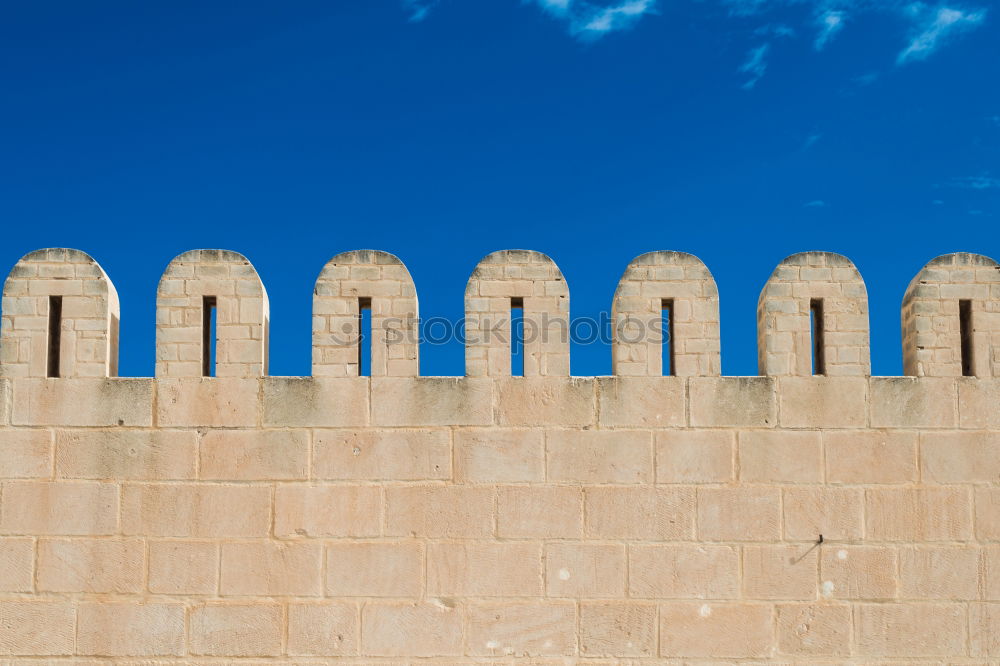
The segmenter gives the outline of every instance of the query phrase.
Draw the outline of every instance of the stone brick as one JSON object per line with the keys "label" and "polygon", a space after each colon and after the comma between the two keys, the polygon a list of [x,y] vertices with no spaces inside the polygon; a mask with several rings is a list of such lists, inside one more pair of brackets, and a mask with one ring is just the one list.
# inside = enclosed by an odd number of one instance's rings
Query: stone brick
{"label": "stone brick", "polygon": [[365,377],[336,378],[320,377],[266,377],[262,380],[262,420],[264,427],[356,427],[369,425],[369,379]]}
{"label": "stone brick", "polygon": [[10,481],[0,484],[3,501],[2,511],[0,515],[0,533],[22,535],[110,535],[117,531],[119,502],[117,485],[108,483],[81,482]]}
{"label": "stone brick", "polygon": [[6,600],[0,602],[0,655],[27,655],[44,656],[71,655],[75,653],[76,610],[73,603],[66,601],[48,601]]}
{"label": "stone brick", "polygon": [[816,598],[819,557],[818,549],[812,545],[777,545],[755,546],[748,545],[743,547],[742,586],[743,598],[767,600],[771,599],[810,600]]}
{"label": "stone brick", "polygon": [[166,537],[263,537],[268,535],[271,523],[271,495],[269,487],[205,484],[130,484],[125,487],[123,495],[122,526],[123,534]]}
{"label": "stone brick", "polygon": [[332,656],[357,655],[359,648],[359,613],[355,604],[341,603],[326,603],[322,604],[288,604],[288,654],[296,656]]}
{"label": "stone brick", "polygon": [[589,538],[612,539],[668,540],[689,540],[694,534],[695,494],[692,489],[679,487],[637,488],[594,487],[585,489],[585,533]]}
{"label": "stone brick", "polygon": [[739,434],[739,460],[741,480],[750,483],[816,483],[822,481],[823,469],[820,433],[814,432],[763,431],[747,431]]}
{"label": "stone brick", "polygon": [[6,426],[10,424],[12,404],[12,380],[4,378],[0,378],[0,426]]}
{"label": "stone brick", "polygon": [[0,538],[0,592],[29,593],[33,591],[34,545],[33,540],[29,538]]}
{"label": "stone brick", "polygon": [[490,488],[451,486],[414,486],[410,487],[390,487],[386,489],[387,536],[415,536],[436,538],[484,537],[493,535],[494,514],[493,509],[494,491]]}
{"label": "stone brick", "polygon": [[963,488],[951,487],[905,489],[874,488],[866,490],[866,534],[869,539],[885,541],[953,541],[970,539],[972,532],[972,504],[969,491]]}
{"label": "stone brick", "polygon": [[40,539],[38,545],[37,586],[40,592],[84,593],[112,593],[125,594],[142,592],[144,580],[144,543],[138,539]]}
{"label": "stone brick", "polygon": [[920,446],[921,476],[923,483],[1000,483],[1000,433],[984,432],[929,432],[921,435]]}
{"label": "stone brick", "polygon": [[957,424],[957,395],[956,380],[947,378],[915,377],[892,378],[886,377],[872,377],[871,382],[871,427],[932,428],[954,428]]}
{"label": "stone brick", "polygon": [[983,581],[982,590],[982,598],[988,600],[1000,600],[1000,545],[990,545],[982,547],[982,556],[981,573]]}
{"label": "stone brick", "polygon": [[492,391],[494,382],[485,378],[411,377],[376,377],[371,379],[372,411],[372,424],[379,426],[461,426],[490,425],[493,420]]}
{"label": "stone brick", "polygon": [[774,642],[771,607],[766,605],[731,603],[695,603],[687,602],[660,605],[660,655],[674,657],[723,658],[742,658],[765,657],[771,652]]}
{"label": "stone brick", "polygon": [[192,608],[189,613],[189,648],[192,655],[239,657],[279,656],[282,648],[282,607],[277,604],[257,602],[252,604],[211,603]]}
{"label": "stone brick", "polygon": [[590,426],[596,423],[595,379],[587,378],[551,377],[512,377],[496,379],[497,399],[497,424],[504,426]]}
{"label": "stone brick", "polygon": [[182,604],[118,602],[103,601],[82,603],[78,605],[77,653],[85,655],[120,656],[148,656],[167,655],[178,656],[184,654],[185,632],[184,608]]}
{"label": "stone brick", "polygon": [[621,544],[595,544],[583,542],[552,542],[545,545],[545,568],[546,595],[550,597],[617,598],[624,597],[626,564],[625,546]]}
{"label": "stone brick", "polygon": [[652,436],[647,432],[618,430],[612,431],[597,431],[589,430],[567,431],[549,431],[546,437],[548,480],[553,481],[562,481],[592,483],[650,483],[653,479],[653,465]]}
{"label": "stone brick", "polygon": [[851,607],[844,605],[806,604],[787,604],[777,606],[778,651],[783,654],[799,657],[833,657],[849,655],[852,630],[852,618]]}
{"label": "stone brick", "polygon": [[220,594],[227,596],[317,596],[322,594],[323,585],[322,574],[323,549],[321,545],[309,543],[255,542],[222,543]]}
{"label": "stone brick", "polygon": [[474,604],[467,608],[467,636],[468,654],[473,656],[538,657],[572,656],[576,651],[576,615],[575,604],[569,603],[550,602],[545,604],[530,603]]}
{"label": "stone brick", "polygon": [[547,487],[525,486],[506,486],[498,489],[497,516],[497,535],[501,538],[580,538],[583,534],[583,496],[580,488],[553,486]]}
{"label": "stone brick", "polygon": [[996,410],[996,405],[1000,403],[1000,378],[987,379],[978,377],[959,380],[958,385],[960,428],[1000,428],[1000,410]]}
{"label": "stone brick", "polygon": [[757,487],[735,488],[699,488],[697,492],[697,527],[699,539],[710,541],[773,541],[780,539],[781,521],[781,503],[780,492],[777,488]]}
{"label": "stone brick", "polygon": [[32,379],[22,378],[13,381],[12,425],[43,426],[47,425],[68,427],[81,426],[152,426],[152,395],[153,381],[148,379],[36,378]]}
{"label": "stone brick", "polygon": [[157,379],[156,420],[160,427],[253,427],[258,425],[258,412],[260,385],[259,379],[245,379],[226,377],[175,379]]}
{"label": "stone brick", "polygon": [[150,592],[161,594],[190,595],[215,594],[218,586],[218,573],[220,560],[219,545],[213,542],[173,541],[149,541],[149,580],[148,584]]}
{"label": "stone brick", "polygon": [[864,377],[838,377],[810,376],[806,377],[782,377],[779,381],[779,409],[781,426],[787,428],[864,428],[868,417],[868,379]]}
{"label": "stone brick", "polygon": [[739,594],[739,551],[734,547],[685,544],[681,545],[642,545],[634,544],[629,546],[629,597],[653,599],[661,598],[672,599],[697,598],[733,598]]}
{"label": "stone brick", "polygon": [[0,478],[12,479],[19,478],[33,478],[48,477],[51,472],[52,444],[52,433],[47,430],[0,430]]}
{"label": "stone brick", "polygon": [[850,599],[877,600],[892,599],[897,596],[898,574],[898,556],[895,548],[880,546],[824,544],[821,548],[821,591],[824,596],[840,599]]}
{"label": "stone brick", "polygon": [[329,543],[326,549],[326,570],[325,593],[331,597],[419,597],[423,587],[422,579],[424,568],[423,548],[419,543],[407,542]]}
{"label": "stone brick", "polygon": [[308,475],[309,446],[307,433],[303,431],[264,430],[251,431],[247,430],[210,430],[203,435],[200,450],[200,478],[214,480],[293,480],[306,479]]}
{"label": "stone brick", "polygon": [[1000,604],[992,603],[972,603],[969,610],[971,656],[976,657],[1000,657]]}
{"label": "stone brick", "polygon": [[155,431],[125,430],[63,430],[56,433],[55,469],[57,477],[68,478],[102,479],[182,480],[195,478],[197,451],[196,433],[189,431],[159,430]]}
{"label": "stone brick", "polygon": [[1000,540],[1000,489],[989,487],[991,488],[976,488],[975,493],[975,535],[982,540]]}
{"label": "stone brick", "polygon": [[381,531],[382,502],[379,488],[374,486],[332,486],[281,486],[275,492],[275,517],[274,532],[277,537],[336,537],[351,536],[356,537],[379,536]]}
{"label": "stone brick", "polygon": [[910,432],[877,431],[851,432],[823,432],[823,441],[825,446],[827,479],[828,483],[863,484],[899,484],[917,481],[917,433]]}
{"label": "stone brick", "polygon": [[656,622],[657,610],[655,606],[650,604],[623,602],[584,602],[580,604],[579,637],[581,655],[588,657],[651,657],[656,655]]}
{"label": "stone brick", "polygon": [[460,656],[463,652],[463,611],[447,601],[432,601],[424,603],[370,603],[365,605],[362,611],[362,654],[366,656],[411,657]]}
{"label": "stone brick", "polygon": [[459,482],[539,482],[544,480],[545,468],[544,438],[541,430],[487,429],[458,430],[454,435],[455,445],[455,479]]}
{"label": "stone brick", "polygon": [[655,433],[655,477],[657,483],[728,483],[734,478],[734,460],[735,438],[734,433],[721,430],[687,430],[667,431]]}
{"label": "stone brick", "polygon": [[694,427],[774,427],[777,423],[776,381],[770,377],[691,377],[689,381],[690,425]]}
{"label": "stone brick", "polygon": [[862,604],[855,607],[855,650],[857,655],[868,657],[947,657],[966,654],[967,628],[965,605],[959,604],[901,603],[897,604]]}
{"label": "stone brick", "polygon": [[908,599],[951,600],[974,600],[979,598],[982,585],[980,578],[980,552],[978,548],[945,546],[937,547],[918,546],[901,549],[899,555],[900,577],[900,597]]}
{"label": "stone brick", "polygon": [[523,596],[539,596],[543,593],[541,546],[533,543],[467,542],[463,543],[432,543],[427,546],[427,595],[434,596],[516,597]]}
{"label": "stone brick", "polygon": [[686,380],[682,377],[600,377],[597,381],[599,423],[603,427],[683,427],[686,423]]}
{"label": "stone brick", "polygon": [[807,541],[818,540],[820,535],[826,540],[851,541],[861,539],[863,531],[863,489],[835,487],[816,487],[814,488],[788,488],[783,491],[784,534],[786,539]]}
{"label": "stone brick", "polygon": [[448,431],[442,430],[377,430],[373,431],[321,430],[314,431],[313,476],[318,479],[355,480],[442,480],[452,478],[451,445]]}

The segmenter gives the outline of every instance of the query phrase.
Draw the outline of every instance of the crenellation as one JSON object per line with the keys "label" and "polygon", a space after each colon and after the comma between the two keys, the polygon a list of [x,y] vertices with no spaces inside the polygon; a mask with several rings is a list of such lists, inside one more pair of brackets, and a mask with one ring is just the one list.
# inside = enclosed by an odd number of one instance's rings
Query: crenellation
{"label": "crenellation", "polygon": [[[305,377],[267,377],[264,347],[247,321],[218,329],[218,339],[252,340],[252,360],[203,375],[204,295],[213,295],[223,321],[248,303],[248,318],[265,322],[260,283],[250,263],[235,253],[196,250],[161,283],[161,310],[159,343],[196,346],[197,374],[140,378],[4,374],[0,379],[0,663],[19,666],[39,663],[100,664],[342,663],[346,664],[691,663],[986,663],[1000,654],[1000,378],[931,371],[908,377],[868,377],[865,287],[847,259],[811,252],[780,264],[762,299],[775,333],[766,342],[790,360],[809,338],[788,346],[786,332],[801,336],[801,305],[822,298],[826,361],[857,367],[724,378],[718,370],[718,295],[708,269],[691,255],[659,252],[640,256],[628,267],[612,307],[663,322],[665,300],[673,323],[675,361],[690,350],[698,366],[646,364],[634,375],[621,366],[610,377],[571,377],[563,341],[526,348],[525,376],[510,376],[510,348],[489,348],[500,362],[464,377],[421,377],[413,348],[373,336],[385,359],[405,360],[404,371],[361,359],[357,340],[320,357],[342,359]],[[335,256],[316,285],[317,311],[357,327],[351,302],[372,307],[373,327],[389,332],[376,316],[416,315],[416,292],[400,260],[383,252],[361,251]],[[515,250],[481,263],[470,281],[489,285],[468,301],[471,311],[509,315],[512,298],[524,298],[525,316],[568,315],[568,289],[550,258]],[[924,270],[941,284],[920,284],[908,307],[920,332],[950,332],[967,300],[993,292],[943,290],[993,278],[990,260],[952,259]],[[58,249],[18,263],[14,291],[40,294],[81,279],[81,294],[104,279],[99,267]],[[939,358],[962,361],[961,334],[956,348],[939,348]],[[644,364],[665,351],[643,342]]]}

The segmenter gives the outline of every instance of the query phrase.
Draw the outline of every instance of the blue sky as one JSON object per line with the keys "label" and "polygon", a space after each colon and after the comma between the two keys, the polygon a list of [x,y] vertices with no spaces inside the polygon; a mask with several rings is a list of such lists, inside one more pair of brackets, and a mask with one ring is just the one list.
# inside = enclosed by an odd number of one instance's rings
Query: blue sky
{"label": "blue sky", "polygon": [[[569,281],[573,316],[595,316],[609,308],[617,280],[632,257],[651,250],[683,250],[700,256],[714,273],[721,292],[724,374],[756,374],[755,311],[758,293],[775,265],[787,254],[812,249],[843,252],[857,264],[869,287],[874,374],[900,374],[899,306],[906,284],[927,260],[959,249],[1000,257],[1000,9],[995,0],[419,0],[56,2],[41,0],[0,6],[0,271],[38,247],[67,246],[89,251],[107,270],[122,297],[121,375],[152,375],[155,285],[169,260],[186,249],[218,246],[247,254],[262,276],[271,300],[271,375],[309,374],[311,287],[325,261],[341,251],[373,247],[398,254],[417,283],[422,316],[462,317],[464,283],[480,257],[496,249],[527,248],[548,253]],[[463,374],[462,347],[423,345],[422,374]],[[611,350],[599,344],[573,347],[573,375],[608,374]]]}

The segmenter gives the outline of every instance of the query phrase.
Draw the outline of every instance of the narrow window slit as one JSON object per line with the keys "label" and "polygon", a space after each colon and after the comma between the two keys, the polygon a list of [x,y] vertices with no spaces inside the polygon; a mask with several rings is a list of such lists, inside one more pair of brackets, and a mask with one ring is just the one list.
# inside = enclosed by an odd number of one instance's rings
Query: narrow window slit
{"label": "narrow window slit", "polygon": [[217,331],[217,299],[213,296],[203,296],[202,343],[202,371],[204,377],[214,377],[216,373]]}
{"label": "narrow window slit", "polygon": [[358,299],[359,313],[359,324],[358,328],[359,332],[358,349],[358,376],[370,376],[372,364],[372,331],[371,298],[363,298]]}
{"label": "narrow window slit", "polygon": [[822,299],[811,299],[810,304],[810,317],[812,349],[812,375],[825,375],[825,353],[824,330],[824,318],[823,303]]}
{"label": "narrow window slit", "polygon": [[674,321],[674,303],[673,299],[663,299],[661,305],[662,312],[660,325],[661,337],[662,374],[665,376],[675,376],[675,370]]}
{"label": "narrow window slit", "polygon": [[963,299],[959,301],[960,332],[961,350],[962,375],[968,377],[975,376],[974,367],[974,361],[972,301]]}
{"label": "narrow window slit", "polygon": [[511,337],[511,376],[524,376],[524,334],[523,311],[523,298],[517,297],[511,298],[510,313]]}
{"label": "narrow window slit", "polygon": [[47,367],[47,376],[56,378],[60,377],[61,330],[62,314],[62,296],[49,296],[48,332]]}

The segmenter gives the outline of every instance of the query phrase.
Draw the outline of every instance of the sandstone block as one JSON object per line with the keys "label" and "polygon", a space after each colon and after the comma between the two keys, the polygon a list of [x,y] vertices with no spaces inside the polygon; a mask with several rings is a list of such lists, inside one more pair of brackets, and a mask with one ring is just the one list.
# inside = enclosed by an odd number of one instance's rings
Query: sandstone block
{"label": "sandstone block", "polygon": [[252,427],[258,425],[258,411],[260,380],[225,377],[173,379],[162,378],[157,380],[157,397],[156,406],[157,422],[160,427]]}
{"label": "sandstone block", "polygon": [[496,379],[497,395],[497,424],[507,426],[590,426],[596,423],[595,379],[587,378],[552,377],[511,377]]}
{"label": "sandstone block", "polygon": [[343,603],[305,604],[293,603],[288,606],[288,639],[287,651],[289,655],[300,656],[332,656],[357,655],[359,647],[359,615],[357,607],[353,604]]}
{"label": "sandstone block", "polygon": [[778,395],[781,426],[787,428],[864,428],[868,417],[868,379],[864,377],[838,377],[810,376],[806,377],[782,377],[779,381]]}
{"label": "sandstone block", "polygon": [[694,427],[775,427],[777,423],[776,381],[772,377],[693,377],[688,379],[689,385],[690,425]]}
{"label": "sandstone block", "polygon": [[304,431],[274,430],[209,430],[202,436],[200,451],[200,475],[201,479],[242,481],[251,480],[296,480],[308,478],[309,447],[308,434]]}
{"label": "sandstone block", "polygon": [[625,546],[621,544],[595,544],[583,542],[553,542],[545,545],[545,568],[546,595],[550,597],[618,598],[624,596],[626,563]]}
{"label": "sandstone block", "polygon": [[739,574],[740,570],[739,553],[736,548],[725,546],[685,544],[681,545],[643,545],[635,544],[629,546],[629,597],[634,598],[663,599],[708,598],[715,599],[736,597],[739,592]]}
{"label": "sandstone block", "polygon": [[48,425],[69,427],[78,426],[150,426],[152,422],[152,396],[153,380],[147,379],[51,378],[21,378],[13,381],[12,424],[36,426]]}
{"label": "sandstone block", "polygon": [[900,603],[896,604],[860,604],[855,609],[855,642],[856,652],[859,656],[874,657],[947,657],[966,654],[967,626],[965,606],[961,604],[929,603]]}
{"label": "sandstone block", "polygon": [[1000,433],[988,432],[928,432],[921,435],[920,445],[921,459],[921,477],[924,483],[1000,483]]}
{"label": "sandstone block", "polygon": [[365,426],[369,424],[369,379],[365,377],[334,378],[320,377],[264,377],[262,381],[262,419],[264,427],[340,427]]}
{"label": "sandstone block", "polygon": [[485,537],[492,535],[494,518],[493,504],[495,491],[489,488],[454,486],[413,486],[409,487],[390,487],[386,489],[387,536],[416,536],[436,538]]}
{"label": "sandstone block", "polygon": [[827,481],[831,483],[858,484],[899,484],[917,481],[917,433],[901,431],[873,431],[837,432],[829,431],[822,434],[826,453]]}
{"label": "sandstone block", "polygon": [[739,434],[739,456],[741,480],[750,483],[817,483],[822,481],[823,475],[822,450],[819,432],[769,431],[746,431]]}
{"label": "sandstone block", "polygon": [[686,380],[682,377],[604,377],[596,379],[597,385],[599,422],[602,427],[683,427],[686,423]]}
{"label": "sandstone block", "polygon": [[149,591],[158,594],[187,595],[215,594],[218,586],[218,573],[220,561],[219,546],[216,542],[178,541],[150,541],[149,546]]}
{"label": "sandstone block", "polygon": [[50,474],[52,450],[52,434],[47,430],[6,430],[0,430],[0,478],[12,479],[48,477]]}
{"label": "sandstone block", "polygon": [[887,600],[897,597],[898,573],[898,557],[896,549],[892,547],[857,545],[831,545],[821,547],[821,590],[824,596],[841,599]]}
{"label": "sandstone block", "polygon": [[459,430],[455,434],[455,479],[460,482],[539,482],[544,480],[545,468],[545,451],[543,433],[539,430],[504,429],[500,430],[486,429]]}
{"label": "sandstone block", "polygon": [[371,379],[372,411],[372,424],[382,426],[461,426],[490,425],[493,420],[492,393],[494,381],[486,378],[405,377],[377,377]]}
{"label": "sandstone block", "polygon": [[996,410],[996,405],[1000,403],[1000,378],[964,378],[958,381],[958,399],[960,423],[961,428],[1000,428],[1000,410]]}
{"label": "sandstone block", "polygon": [[29,538],[0,538],[0,592],[29,593],[33,591],[34,545],[33,540]]}
{"label": "sandstone block", "polygon": [[427,595],[434,596],[516,597],[523,596],[539,596],[543,593],[541,545],[533,543],[507,542],[467,542],[463,543],[430,543],[427,548]]}
{"label": "sandstone block", "polygon": [[314,430],[313,477],[319,479],[354,480],[442,480],[452,478],[451,446],[448,430],[407,430],[346,431],[342,430]]}
{"label": "sandstone block", "polygon": [[748,545],[743,547],[742,587],[743,598],[764,600],[777,599],[800,600],[810,600],[816,598],[819,559],[818,550],[811,545],[768,545],[764,546]]}
{"label": "sandstone block", "polygon": [[968,489],[957,487],[930,487],[913,489],[875,488],[867,490],[865,502],[866,535],[870,539],[885,541],[953,541],[970,539],[972,534],[972,503]]}
{"label": "sandstone block", "polygon": [[69,593],[138,593],[142,591],[144,579],[144,543],[138,539],[40,539],[38,545],[37,584],[39,591]]}
{"label": "sandstone block", "polygon": [[629,602],[584,602],[580,604],[579,636],[581,655],[589,657],[650,657],[656,655],[656,624],[657,610],[655,605]]}
{"label": "sandstone block", "polygon": [[371,603],[364,606],[362,613],[362,654],[368,656],[411,657],[460,656],[463,652],[463,611],[447,601],[424,603],[419,602],[405,603]]}
{"label": "sandstone block", "polygon": [[976,488],[975,493],[975,533],[978,538],[984,540],[1000,540],[1000,489],[989,487],[991,488]]}
{"label": "sandstone block", "polygon": [[85,655],[120,656],[133,656],[182,655],[184,651],[184,608],[181,604],[117,602],[103,601],[80,603],[77,609],[78,622],[77,633],[77,653]]}
{"label": "sandstone block", "polygon": [[506,486],[498,488],[497,516],[497,535],[502,538],[538,538],[542,539],[565,538],[580,538],[583,533],[583,494],[579,488],[564,486]]}
{"label": "sandstone block", "polygon": [[279,656],[282,648],[282,607],[277,604],[257,602],[252,604],[211,603],[191,608],[189,615],[189,648],[192,655],[206,656],[250,657]]}
{"label": "sandstone block", "polygon": [[900,578],[900,597],[908,599],[951,600],[974,600],[979,598],[982,585],[980,570],[980,549],[971,547],[931,546],[918,546],[901,549],[899,556]]}
{"label": "sandstone block", "polygon": [[321,545],[309,543],[267,542],[244,542],[222,543],[220,594],[228,596],[315,596],[322,594],[323,585],[321,572],[322,568],[323,552]]}
{"label": "sandstone block", "polygon": [[282,538],[298,536],[309,537],[361,537],[378,536],[381,532],[382,501],[379,488],[375,486],[281,486],[275,492],[275,535]]}
{"label": "sandstone block", "polygon": [[973,657],[1000,657],[1000,604],[990,603],[972,603],[970,607],[969,616],[971,653]]}
{"label": "sandstone block", "polygon": [[780,492],[777,488],[757,487],[742,487],[738,488],[699,488],[697,492],[697,526],[699,539],[710,541],[777,541],[780,537],[781,522],[780,507],[781,503]]}
{"label": "sandstone block", "polygon": [[771,607],[766,605],[733,603],[695,603],[687,602],[660,605],[660,656],[712,658],[743,658],[764,657],[769,654],[774,642]]}
{"label": "sandstone block", "polygon": [[957,381],[951,378],[873,377],[871,381],[871,427],[934,428],[954,428],[957,424]]}
{"label": "sandstone block", "polygon": [[788,488],[783,491],[783,513],[785,538],[791,540],[816,541],[821,534],[825,540],[846,540],[851,541],[861,539],[863,530],[863,490],[859,489],[827,486],[811,488]]}
{"label": "sandstone block", "polygon": [[76,612],[75,605],[68,601],[45,601],[8,600],[0,602],[0,655],[30,655],[43,656],[72,655],[75,651]]}
{"label": "sandstone block", "polygon": [[328,597],[419,597],[423,587],[422,579],[424,567],[423,547],[419,543],[407,542],[333,543],[326,546],[326,571],[325,592]]}
{"label": "sandstone block", "polygon": [[131,484],[126,486],[123,494],[122,525],[123,534],[166,537],[210,537],[214,538],[263,537],[269,534],[271,519],[271,505],[270,488],[261,486],[198,484]]}
{"label": "sandstone block", "polygon": [[63,430],[56,433],[55,467],[57,478],[173,480],[193,479],[195,475],[197,452],[196,434],[190,431],[152,430]]}
{"label": "sandstone block", "polygon": [[579,430],[575,431],[555,430],[546,435],[548,477],[550,481],[562,481],[592,483],[650,483],[653,478],[652,436],[649,432],[619,430],[608,431]]}
{"label": "sandstone block", "polygon": [[109,535],[116,532],[118,523],[118,486],[110,483],[84,482],[12,481],[0,484],[3,501],[3,509],[0,513],[0,533],[24,535]]}
{"label": "sandstone block", "polygon": [[527,603],[485,604],[472,604],[467,609],[467,636],[468,654],[473,656],[540,657],[573,656],[576,652],[576,614],[575,605],[571,603],[550,602],[545,604]]}
{"label": "sandstone block", "polygon": [[585,489],[585,533],[589,538],[612,539],[669,540],[687,540],[693,537],[695,511],[695,494],[693,489],[680,487],[595,487]]}
{"label": "sandstone block", "polygon": [[669,430],[655,433],[655,477],[657,483],[729,483],[734,477],[734,461],[735,433],[719,430]]}
{"label": "sandstone block", "polygon": [[849,655],[852,630],[852,618],[851,607],[843,605],[798,604],[785,604],[777,606],[778,649],[780,653],[792,656],[813,657],[836,657]]}

